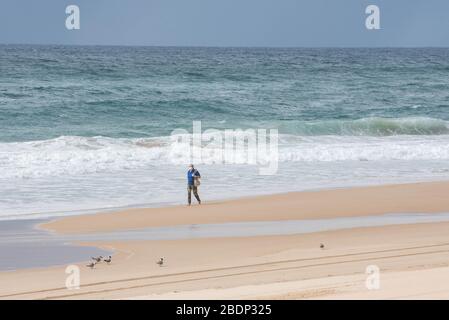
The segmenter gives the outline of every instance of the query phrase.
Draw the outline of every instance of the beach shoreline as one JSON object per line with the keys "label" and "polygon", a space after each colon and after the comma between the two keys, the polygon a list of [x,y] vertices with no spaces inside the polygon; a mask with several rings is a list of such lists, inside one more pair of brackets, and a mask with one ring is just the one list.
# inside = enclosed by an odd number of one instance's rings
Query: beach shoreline
{"label": "beach shoreline", "polygon": [[[125,240],[81,241],[73,244],[100,248],[114,252],[112,265],[101,263],[93,270],[86,268],[84,262],[77,263],[81,273],[81,289],[68,291],[65,287],[65,266],[60,266],[0,272],[0,299],[167,299],[226,298],[247,299],[384,298],[429,297],[446,298],[446,287],[437,280],[449,273],[449,222],[392,225],[334,230],[288,235],[268,235],[159,240]],[[135,209],[109,213],[101,213],[53,219],[38,228],[57,235],[91,234],[172,226],[256,222],[365,217],[405,213],[449,213],[448,182],[417,183],[302,192],[219,201],[200,206]],[[376,263],[389,281],[384,291],[368,291],[363,286],[366,277],[365,268]],[[428,286],[404,286],[414,275],[428,280]],[[167,264],[161,268],[154,263],[161,257],[166,258]],[[434,292],[429,291],[431,287],[440,289]],[[320,248],[322,242],[326,247]]]}
{"label": "beach shoreline", "polygon": [[125,229],[182,225],[239,222],[317,219],[404,213],[436,213],[449,212],[449,198],[445,196],[449,188],[449,181],[439,181],[435,182],[424,182],[329,189],[314,191],[305,191],[284,193],[269,195],[245,197],[229,200],[205,202],[200,206],[175,206],[151,208],[135,208],[110,212],[85,215],[79,215],[52,219],[48,222],[40,224],[36,227],[53,232],[65,234],[76,233],[103,232]]}

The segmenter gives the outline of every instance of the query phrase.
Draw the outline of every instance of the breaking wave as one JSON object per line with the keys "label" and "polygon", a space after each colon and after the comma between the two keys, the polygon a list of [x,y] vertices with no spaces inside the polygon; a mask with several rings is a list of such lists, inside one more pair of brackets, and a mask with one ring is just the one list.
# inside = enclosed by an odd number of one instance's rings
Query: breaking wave
{"label": "breaking wave", "polygon": [[[189,145],[175,142],[169,136],[154,138],[126,139],[120,138],[64,136],[55,139],[40,141],[5,143],[0,143],[0,166],[3,178],[28,178],[48,176],[72,176],[146,168],[163,164],[185,164],[189,162]],[[278,155],[281,162],[298,162],[303,161],[312,162],[398,160],[449,160],[449,135],[380,136],[348,136],[334,135],[312,136],[301,136],[282,133],[279,137]],[[223,149],[224,145],[216,142],[204,144],[202,148],[202,160],[209,163],[217,162],[216,158]],[[258,152],[255,148],[246,145],[238,147],[234,146],[233,151],[237,159],[244,159],[251,153]]]}
{"label": "breaking wave", "polygon": [[422,117],[404,118],[381,118],[371,117],[355,120],[334,120],[310,122],[304,122],[292,120],[283,122],[279,125],[280,129],[294,134],[303,135],[331,135],[354,136],[381,136],[404,135],[440,135],[449,134],[449,122],[439,119]]}

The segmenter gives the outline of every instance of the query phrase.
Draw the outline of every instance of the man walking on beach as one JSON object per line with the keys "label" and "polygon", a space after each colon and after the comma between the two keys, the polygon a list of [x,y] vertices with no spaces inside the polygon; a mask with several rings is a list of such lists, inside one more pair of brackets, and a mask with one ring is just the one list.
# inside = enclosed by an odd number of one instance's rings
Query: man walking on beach
{"label": "man walking on beach", "polygon": [[187,179],[188,183],[187,187],[188,193],[188,204],[190,207],[191,203],[191,195],[192,191],[199,204],[201,204],[201,201],[198,194],[198,187],[200,183],[200,180],[201,176],[199,172],[199,171],[194,168],[193,164],[190,164],[189,167],[187,174]]}

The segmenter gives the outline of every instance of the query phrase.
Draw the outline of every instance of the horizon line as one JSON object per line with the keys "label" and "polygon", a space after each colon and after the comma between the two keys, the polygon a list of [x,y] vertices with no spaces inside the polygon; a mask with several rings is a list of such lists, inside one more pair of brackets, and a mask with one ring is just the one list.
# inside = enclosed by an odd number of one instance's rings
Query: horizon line
{"label": "horizon line", "polygon": [[167,45],[156,45],[134,44],[81,44],[47,43],[4,43],[0,42],[0,46],[56,46],[79,47],[131,47],[176,48],[240,48],[280,49],[423,49],[427,48],[442,49],[448,49],[449,46],[374,46],[347,45],[335,46],[275,46],[251,45],[247,46],[239,45]]}

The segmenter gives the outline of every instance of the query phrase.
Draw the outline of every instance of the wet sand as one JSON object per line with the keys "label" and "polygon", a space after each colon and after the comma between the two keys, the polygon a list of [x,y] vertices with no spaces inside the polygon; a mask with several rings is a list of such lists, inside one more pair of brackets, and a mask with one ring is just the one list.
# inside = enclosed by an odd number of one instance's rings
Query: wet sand
{"label": "wet sand", "polygon": [[65,265],[81,261],[91,256],[103,255],[104,256],[108,255],[111,251],[102,250],[94,246],[83,246],[75,245],[71,242],[53,236],[43,230],[36,230],[35,225],[44,222],[41,220],[16,220],[14,221],[0,221],[0,271],[9,271],[27,268],[41,268],[59,265]]}
{"label": "wet sand", "polygon": [[[109,265],[101,263],[93,271],[80,264],[81,286],[80,290],[68,290],[65,286],[67,275],[64,267],[59,267],[0,273],[0,299],[76,299],[179,298],[229,298],[230,289],[234,298],[327,298],[348,296],[364,298],[375,297],[364,286],[367,275],[365,271],[368,265],[377,265],[381,271],[381,280],[397,273],[436,269],[449,270],[449,223],[438,223],[351,229],[289,236],[249,237],[151,241],[126,241],[91,243],[114,251],[113,262]],[[381,290],[376,293],[375,298],[406,298],[413,292],[402,286],[381,286]],[[424,289],[433,288],[436,292],[441,291],[437,298],[447,298],[446,282],[431,277],[427,279],[419,278],[428,284]],[[261,286],[257,293],[246,295],[246,286]],[[160,268],[155,262],[161,257],[165,257],[166,265]],[[204,290],[211,290],[215,293],[207,297]],[[414,294],[425,293],[414,287]],[[348,277],[350,284],[338,277]],[[326,244],[324,250],[319,247],[320,243]],[[279,286],[284,289],[273,290]],[[292,283],[296,283],[295,287],[291,288]]]}
{"label": "wet sand", "polygon": [[244,198],[235,200],[206,203],[200,206],[178,206],[159,208],[130,209],[111,213],[75,216],[55,220],[40,227],[62,233],[76,233],[103,232],[117,230],[164,226],[257,221],[296,220],[379,215],[393,213],[434,213],[449,212],[449,182],[421,183],[392,185],[291,193]]}
{"label": "wet sand", "polygon": [[[78,291],[65,288],[65,266],[47,268],[0,272],[0,299],[123,299],[198,298],[273,299],[322,298],[389,298],[393,299],[430,298],[448,299],[449,295],[449,282],[442,280],[449,276],[449,222],[424,222],[414,224],[407,220],[408,224],[358,227],[299,234],[207,237],[165,240],[131,239],[105,239],[80,242],[84,246],[95,246],[115,252],[110,266],[102,262],[92,271],[80,263],[81,287]],[[283,221],[307,219],[336,219],[340,217],[369,217],[394,213],[428,213],[449,212],[448,182],[439,182],[284,194],[219,202],[198,207],[174,207],[158,209],[140,209],[114,213],[71,217],[40,225],[55,231],[61,236],[97,235],[101,232],[132,232],[142,228],[179,226],[197,224]],[[381,286],[379,290],[368,290],[365,286],[366,268],[371,265],[379,266],[381,274]],[[167,263],[161,268],[154,262],[163,256]]]}

